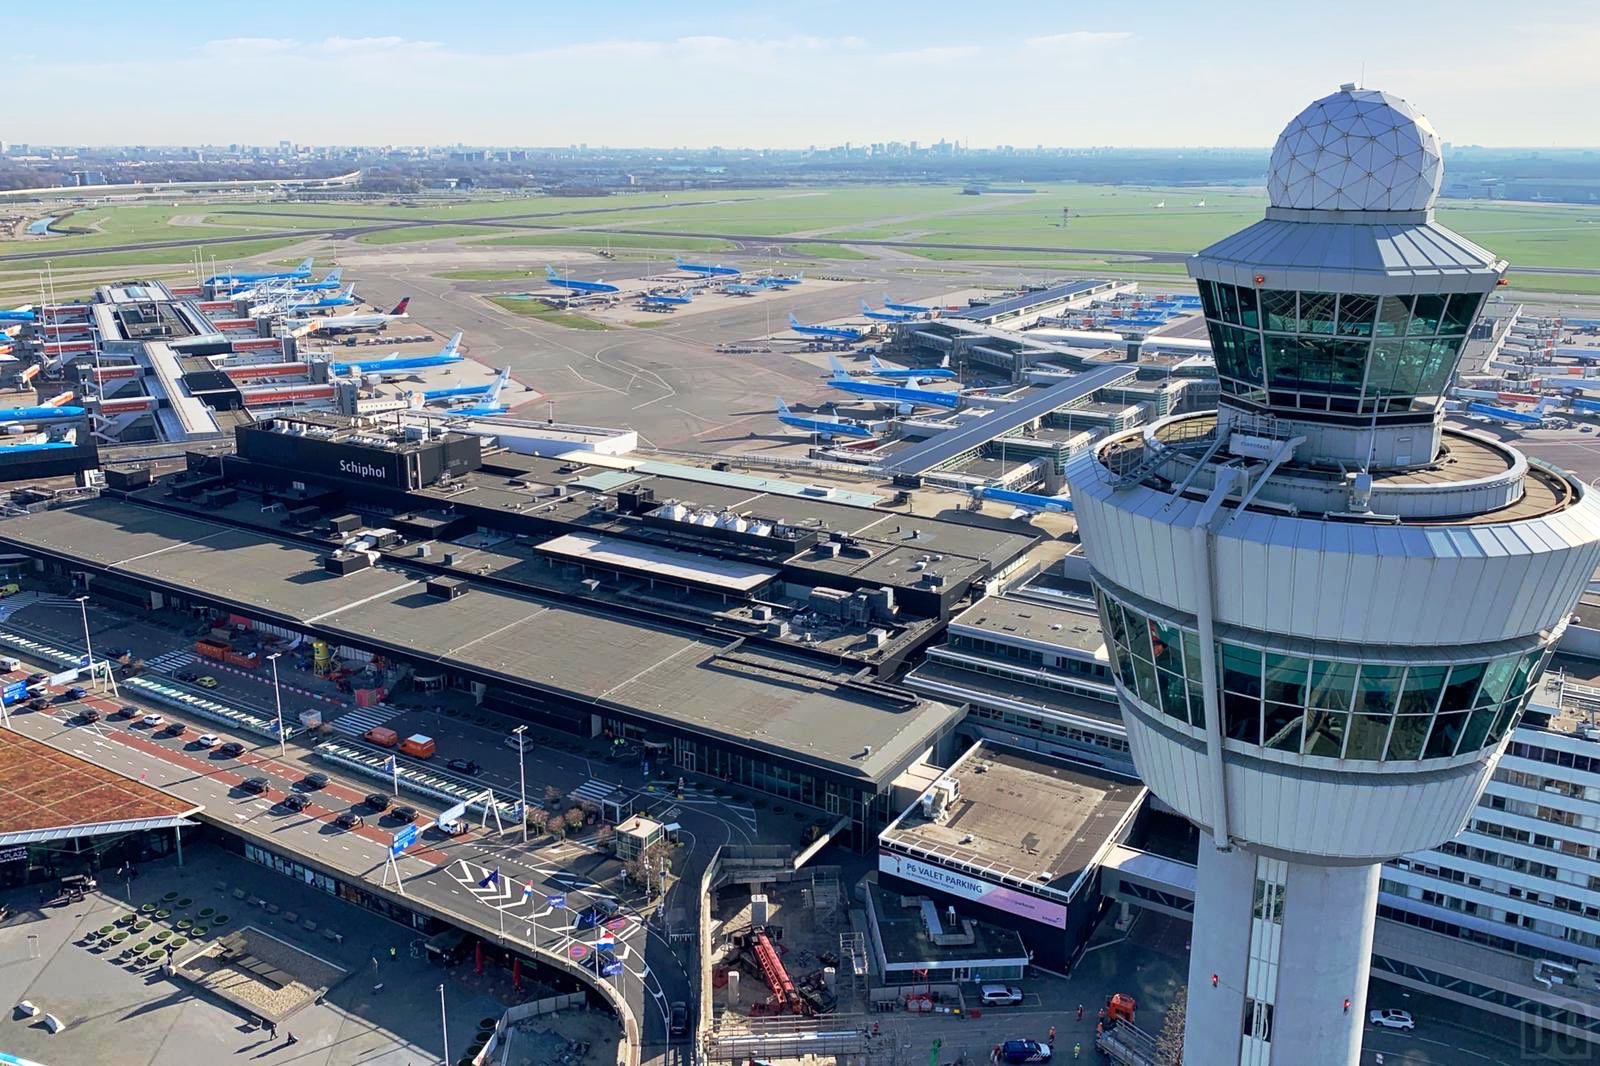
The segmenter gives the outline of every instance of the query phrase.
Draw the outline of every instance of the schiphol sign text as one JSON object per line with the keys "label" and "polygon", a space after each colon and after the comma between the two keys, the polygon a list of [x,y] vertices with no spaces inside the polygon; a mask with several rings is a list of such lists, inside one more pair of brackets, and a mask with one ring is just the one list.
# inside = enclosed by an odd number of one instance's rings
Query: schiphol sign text
{"label": "schiphol sign text", "polygon": [[879,867],[881,872],[893,875],[1015,915],[1065,929],[1067,913],[1065,906],[1009,888],[980,881],[956,872],[890,853],[879,853]]}
{"label": "schiphol sign text", "polygon": [[388,470],[382,466],[353,460],[341,459],[339,463],[340,472],[349,475],[368,480],[387,480]]}

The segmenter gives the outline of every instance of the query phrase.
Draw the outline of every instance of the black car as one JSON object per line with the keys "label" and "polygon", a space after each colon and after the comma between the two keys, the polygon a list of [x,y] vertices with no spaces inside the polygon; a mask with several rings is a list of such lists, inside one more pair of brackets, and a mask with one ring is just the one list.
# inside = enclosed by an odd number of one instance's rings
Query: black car
{"label": "black car", "polygon": [[340,829],[349,830],[357,828],[364,825],[364,820],[356,811],[348,810],[343,812],[336,818],[335,823]]}
{"label": "black car", "polygon": [[198,680],[201,675],[197,672],[192,670],[183,670],[174,674],[175,679],[186,682],[193,682]]}
{"label": "black car", "polygon": [[382,793],[373,793],[366,796],[364,801],[367,807],[375,811],[383,811],[387,809],[391,801],[390,795]]}
{"label": "black car", "polygon": [[90,707],[85,707],[79,713],[78,720],[85,724],[91,724],[100,721],[102,717],[101,712],[97,709]]}
{"label": "black car", "polygon": [[404,823],[412,823],[416,821],[418,814],[416,809],[408,805],[401,805],[394,808],[388,812],[390,817],[399,822]]}
{"label": "black car", "polygon": [[670,1035],[676,1037],[686,1035],[688,1028],[688,1012],[686,1003],[682,1001],[673,1001],[670,1006],[670,1014],[669,1031]]}
{"label": "black car", "polygon": [[481,768],[475,761],[458,758],[452,758],[447,761],[447,768],[454,771],[471,775],[476,775],[480,772]]}
{"label": "black car", "polygon": [[257,776],[243,780],[240,785],[241,790],[255,794],[265,793],[269,787],[269,779],[263,776]]}
{"label": "black car", "polygon": [[219,753],[225,756],[235,758],[241,756],[245,750],[245,745],[236,741],[230,741],[223,744],[217,749]]}
{"label": "black car", "polygon": [[304,788],[312,790],[319,790],[325,788],[329,780],[327,774],[320,772],[313,772],[304,776],[301,781],[301,784]]}
{"label": "black car", "polygon": [[140,708],[131,704],[120,705],[116,713],[117,717],[123,719],[131,719],[139,716],[143,713]]}
{"label": "black car", "polygon": [[282,800],[282,806],[287,809],[293,811],[303,811],[310,803],[309,798],[301,793],[291,793]]}
{"label": "black car", "polygon": [[160,735],[171,737],[182,737],[186,732],[188,727],[184,723],[175,721],[169,723],[160,731]]}
{"label": "black car", "polygon": [[43,697],[36,697],[29,702],[28,706],[35,711],[43,711],[48,709],[50,705],[50,699]]}
{"label": "black car", "polygon": [[26,684],[30,686],[47,682],[50,675],[40,672],[36,672],[28,675],[26,679]]}

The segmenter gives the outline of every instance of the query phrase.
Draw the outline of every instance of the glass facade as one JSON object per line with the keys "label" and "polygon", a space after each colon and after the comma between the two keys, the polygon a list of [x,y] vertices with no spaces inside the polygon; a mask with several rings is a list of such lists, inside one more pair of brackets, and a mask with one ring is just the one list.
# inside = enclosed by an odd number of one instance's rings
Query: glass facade
{"label": "glass facade", "polygon": [[1222,391],[1254,402],[1311,411],[1377,415],[1433,411],[1440,402],[1482,298],[1479,294],[1432,294],[1393,296],[1262,290],[1199,279],[1198,283]]}
{"label": "glass facade", "polygon": [[[1444,758],[1495,746],[1513,726],[1533,694],[1547,651],[1542,649],[1456,665],[1384,663],[1292,655],[1248,644],[1218,640],[1215,649],[1222,734],[1227,740],[1291,753],[1373,761],[1404,761]],[[1205,728],[1198,633],[1146,615],[1095,588],[1115,673],[1124,690],[1152,710],[1185,726]]]}

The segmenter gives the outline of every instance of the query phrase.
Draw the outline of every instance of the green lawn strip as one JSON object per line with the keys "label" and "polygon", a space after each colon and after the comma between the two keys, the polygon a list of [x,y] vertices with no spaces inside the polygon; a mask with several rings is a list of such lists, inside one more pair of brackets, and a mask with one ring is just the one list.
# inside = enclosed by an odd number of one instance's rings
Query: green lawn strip
{"label": "green lawn strip", "polygon": [[521,316],[534,318],[549,324],[580,330],[610,330],[611,326],[586,316],[552,307],[537,299],[521,299],[501,296],[489,297],[491,302],[512,313]]}

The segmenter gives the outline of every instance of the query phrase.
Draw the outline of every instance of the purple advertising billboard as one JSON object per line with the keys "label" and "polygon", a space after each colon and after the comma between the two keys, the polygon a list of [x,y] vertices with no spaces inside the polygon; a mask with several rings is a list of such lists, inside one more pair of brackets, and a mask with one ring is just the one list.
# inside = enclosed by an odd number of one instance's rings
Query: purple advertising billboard
{"label": "purple advertising billboard", "polygon": [[895,854],[879,853],[879,871],[988,906],[1007,913],[1063,929],[1066,924],[1067,911],[1065,906],[1007,887],[991,884],[960,873]]}

